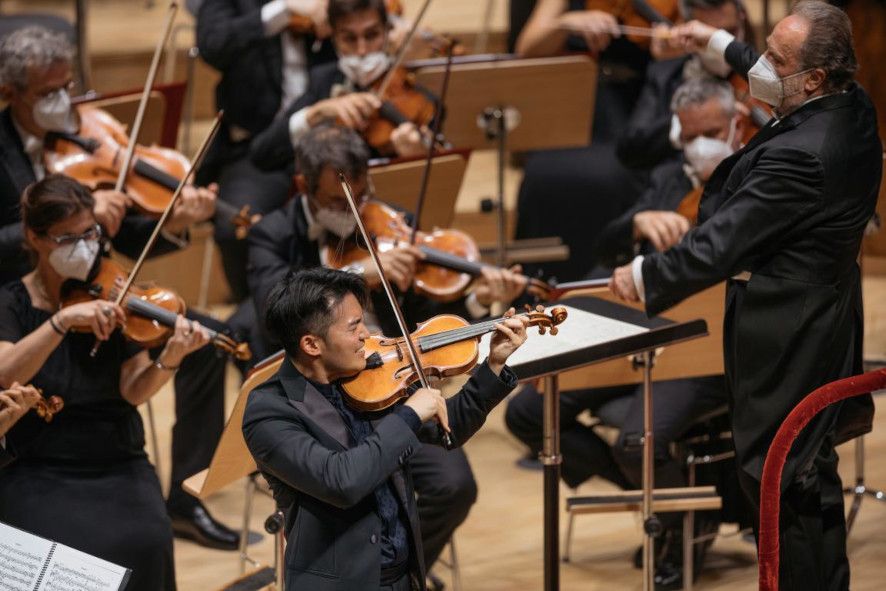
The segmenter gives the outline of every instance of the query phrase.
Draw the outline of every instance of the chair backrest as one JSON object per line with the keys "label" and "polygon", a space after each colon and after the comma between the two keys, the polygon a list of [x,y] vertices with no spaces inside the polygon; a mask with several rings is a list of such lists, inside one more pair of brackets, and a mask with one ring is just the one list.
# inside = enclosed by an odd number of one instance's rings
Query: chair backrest
{"label": "chair backrest", "polygon": [[762,475],[760,493],[759,558],[759,591],[778,591],[779,554],[779,525],[782,470],[793,443],[802,430],[814,417],[828,406],[845,399],[866,394],[886,387],[886,368],[835,381],[820,387],[808,395],[791,411],[778,430],[767,453]]}

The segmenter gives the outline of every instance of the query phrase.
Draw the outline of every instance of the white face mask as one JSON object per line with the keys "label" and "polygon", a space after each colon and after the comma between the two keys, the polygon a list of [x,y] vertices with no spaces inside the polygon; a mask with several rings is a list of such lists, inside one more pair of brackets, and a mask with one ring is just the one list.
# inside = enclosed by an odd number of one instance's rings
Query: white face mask
{"label": "white face mask", "polygon": [[38,100],[33,107],[33,116],[36,123],[46,131],[73,133],[77,131],[78,125],[76,116],[71,106],[71,98],[63,87]]}
{"label": "white face mask", "polygon": [[86,280],[99,252],[101,241],[81,239],[74,243],[60,246],[51,252],[48,258],[48,262],[59,275],[65,278],[76,279],[82,281]]}
{"label": "white face mask", "polygon": [[731,120],[729,136],[726,141],[702,136],[697,137],[684,147],[684,153],[686,160],[702,181],[707,181],[720,162],[734,153],[733,145],[735,132],[735,118]]}
{"label": "white face mask", "polygon": [[762,55],[748,72],[748,77],[751,96],[776,108],[780,106],[784,99],[795,95],[803,91],[803,81],[796,77],[813,70],[808,69],[790,75],[783,78],[779,77],[773,66],[765,56]]}
{"label": "white face mask", "polygon": [[350,210],[342,211],[334,210],[326,208],[318,208],[314,216],[317,222],[325,229],[341,238],[345,238],[351,235],[354,231],[356,227],[356,221]]}
{"label": "white face mask", "polygon": [[389,63],[389,56],[383,51],[369,53],[362,57],[357,55],[341,56],[338,61],[338,66],[348,79],[359,86],[364,88],[368,86],[382,75],[387,70]]}

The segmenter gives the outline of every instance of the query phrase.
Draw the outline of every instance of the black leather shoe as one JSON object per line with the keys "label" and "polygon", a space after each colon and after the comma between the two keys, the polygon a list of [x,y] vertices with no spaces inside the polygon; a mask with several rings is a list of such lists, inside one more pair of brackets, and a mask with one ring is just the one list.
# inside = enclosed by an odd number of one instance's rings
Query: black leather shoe
{"label": "black leather shoe", "polygon": [[191,540],[202,546],[216,549],[233,551],[239,548],[239,533],[232,530],[223,524],[215,520],[201,503],[198,502],[186,508],[168,506],[167,510],[171,519],[173,532],[176,537]]}

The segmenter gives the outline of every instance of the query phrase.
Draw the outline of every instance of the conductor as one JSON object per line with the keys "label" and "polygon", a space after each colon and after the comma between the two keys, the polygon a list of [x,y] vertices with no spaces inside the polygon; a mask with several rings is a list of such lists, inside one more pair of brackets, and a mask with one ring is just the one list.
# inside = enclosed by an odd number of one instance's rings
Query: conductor
{"label": "conductor", "polygon": [[[733,434],[740,482],[753,507],[759,508],[759,485],[764,459],[777,428],[798,402],[820,385],[861,372],[862,314],[858,254],[865,226],[873,214],[882,172],[882,153],[873,106],[864,90],[852,79],[857,68],[849,20],[841,10],[820,0],[798,2],[767,38],[767,49],[762,56],[725,32],[692,21],[676,29],[691,49],[721,53],[735,71],[749,78],[751,95],[772,105],[776,115],[748,144],[717,166],[704,191],[698,225],[668,251],[637,258],[615,271],[609,287],[624,300],[644,300],[648,315],[658,314],[691,294],[727,279],[724,327],[725,373],[732,411]],[[781,589],[849,589],[849,576],[842,494],[834,445],[868,428],[872,407],[870,397],[830,407],[813,420],[796,441],[783,471],[780,539]]]}
{"label": "conductor", "polygon": [[313,268],[288,275],[269,295],[266,317],[268,328],[283,345],[287,356],[277,374],[250,394],[243,420],[243,432],[248,447],[271,487],[286,519],[286,589],[310,589],[314,591],[424,590],[425,570],[409,460],[422,444],[440,442],[440,427],[429,421],[435,416],[448,416],[454,440],[461,445],[481,427],[489,411],[516,386],[516,377],[504,362],[526,339],[525,320],[513,316],[512,308],[492,336],[489,356],[457,394],[446,401],[437,389],[420,388],[403,403],[380,413],[361,413],[348,407],[338,381],[360,372],[366,366],[364,342],[369,335],[363,320],[367,296],[365,280],[355,274],[324,268]]}

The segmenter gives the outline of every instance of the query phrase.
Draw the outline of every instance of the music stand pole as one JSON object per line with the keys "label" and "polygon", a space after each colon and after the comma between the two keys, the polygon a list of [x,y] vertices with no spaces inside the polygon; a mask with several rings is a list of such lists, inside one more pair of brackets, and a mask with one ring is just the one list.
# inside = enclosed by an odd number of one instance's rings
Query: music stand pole
{"label": "music stand pole", "polygon": [[654,363],[654,352],[650,350],[642,353],[636,363],[643,367],[643,390],[644,424],[642,467],[642,509],[644,534],[643,547],[643,569],[644,573],[643,586],[643,591],[654,591],[654,538],[661,534],[661,523],[653,511],[652,502],[654,486],[654,444],[653,421],[652,370]]}
{"label": "music stand pole", "polygon": [[505,187],[504,178],[508,127],[505,107],[500,105],[496,107],[488,107],[484,109],[482,114],[483,126],[488,140],[497,140],[497,198],[496,202],[497,216],[498,247],[497,252],[497,265],[504,268],[507,264],[507,256],[506,247],[507,237],[505,203]]}
{"label": "music stand pole", "polygon": [[560,433],[559,429],[560,401],[558,378],[556,373],[545,378],[543,409],[543,450],[540,458],[543,464],[544,480],[544,591],[559,591],[559,489],[561,457],[560,450]]}

